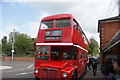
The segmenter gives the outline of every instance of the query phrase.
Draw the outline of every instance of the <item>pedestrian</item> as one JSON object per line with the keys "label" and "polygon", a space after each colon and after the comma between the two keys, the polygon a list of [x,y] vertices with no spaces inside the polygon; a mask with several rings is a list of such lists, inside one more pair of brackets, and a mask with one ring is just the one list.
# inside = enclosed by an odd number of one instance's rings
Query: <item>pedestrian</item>
{"label": "pedestrian", "polygon": [[120,80],[120,59],[118,58],[117,62],[112,65],[114,65],[114,69],[116,73],[114,77],[115,79],[116,80]]}
{"label": "pedestrian", "polygon": [[91,61],[92,63],[92,68],[94,76],[96,76],[97,70],[97,66],[98,64],[96,59],[94,58],[93,57]]}
{"label": "pedestrian", "polygon": [[102,69],[102,72],[104,76],[105,80],[113,80],[114,78],[115,70],[114,72],[114,67],[112,61],[111,57],[110,59],[109,57],[106,62],[106,63]]}
{"label": "pedestrian", "polygon": [[91,64],[92,66],[91,58],[88,58],[87,65],[87,66],[91,71]]}

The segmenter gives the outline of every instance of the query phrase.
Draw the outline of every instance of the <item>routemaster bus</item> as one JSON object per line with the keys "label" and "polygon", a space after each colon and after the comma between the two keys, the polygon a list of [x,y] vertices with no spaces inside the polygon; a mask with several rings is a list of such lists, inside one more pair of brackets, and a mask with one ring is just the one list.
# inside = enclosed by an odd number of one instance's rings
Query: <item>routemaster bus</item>
{"label": "routemaster bus", "polygon": [[75,80],[78,78],[85,72],[86,68],[87,59],[88,47],[88,41],[85,34],[84,33],[78,22],[76,20],[71,14],[58,14],[56,15],[48,16],[42,19],[40,25],[40,26],[37,37],[36,44],[36,51],[35,58],[34,71],[35,79],[38,80],[47,80],[51,79],[56,80],[60,79],[65,80]]}

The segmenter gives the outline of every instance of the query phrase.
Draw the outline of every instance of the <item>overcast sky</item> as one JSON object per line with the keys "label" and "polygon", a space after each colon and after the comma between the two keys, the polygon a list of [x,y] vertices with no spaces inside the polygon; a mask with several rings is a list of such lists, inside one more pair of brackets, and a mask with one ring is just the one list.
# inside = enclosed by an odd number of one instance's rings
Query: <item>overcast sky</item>
{"label": "overcast sky", "polygon": [[14,29],[19,32],[28,34],[28,35],[32,37],[36,37],[37,35],[38,30],[40,22],[40,20],[44,17],[56,14],[65,14],[63,13],[73,14],[73,15],[77,20],[84,31],[87,37],[89,38],[93,36],[99,43],[99,35],[97,31],[98,25],[98,20],[118,15],[118,9],[117,0],[77,0],[61,0],[56,2],[55,0],[49,0],[49,3],[48,0],[38,0],[40,1],[34,0],[15,0],[17,1],[11,0],[2,0],[2,1],[0,4],[0,13],[3,13],[1,14],[0,15],[0,36],[0,41],[3,37],[4,36],[8,36],[11,31],[12,33],[13,29]]}

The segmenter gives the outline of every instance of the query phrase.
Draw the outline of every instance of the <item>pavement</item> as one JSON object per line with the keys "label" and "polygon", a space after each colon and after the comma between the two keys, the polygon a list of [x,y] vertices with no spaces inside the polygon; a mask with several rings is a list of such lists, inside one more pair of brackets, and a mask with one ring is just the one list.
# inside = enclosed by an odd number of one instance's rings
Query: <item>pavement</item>
{"label": "pavement", "polygon": [[79,79],[81,80],[85,80],[83,79],[87,80],[86,79],[90,80],[88,79],[93,80],[103,80],[103,74],[102,74],[100,69],[100,65],[98,65],[97,72],[96,76],[93,75],[93,73],[92,69],[90,70],[91,69],[87,69],[87,72]]}
{"label": "pavement", "polygon": [[[3,79],[1,80],[19,80],[17,79],[21,80],[25,80],[30,79],[28,80],[32,79],[31,80],[34,78],[33,69],[34,71],[34,62],[26,62],[12,61],[14,62],[10,61],[2,61],[2,67],[0,66],[1,67],[0,72],[2,72],[2,77]],[[103,79],[103,76],[100,70],[100,68],[98,65],[98,70],[96,76],[93,75],[92,70],[87,69],[86,75],[85,73],[81,78],[78,79],[81,80],[86,80],[86,79],[90,80],[88,79],[93,80]],[[7,79],[4,79],[5,78]],[[11,79],[12,78],[14,79]]]}

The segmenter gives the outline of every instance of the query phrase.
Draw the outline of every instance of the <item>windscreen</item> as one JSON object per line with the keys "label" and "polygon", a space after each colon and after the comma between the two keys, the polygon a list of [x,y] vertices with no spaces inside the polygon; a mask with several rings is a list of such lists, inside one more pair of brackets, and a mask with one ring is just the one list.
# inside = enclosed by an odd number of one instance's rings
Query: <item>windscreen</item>
{"label": "windscreen", "polygon": [[62,59],[65,60],[75,60],[76,58],[76,52],[63,52],[62,58],[63,57]]}
{"label": "windscreen", "polygon": [[48,60],[48,56],[49,48],[48,46],[41,46],[37,47],[36,51],[37,49],[36,54],[40,54],[41,55],[37,55],[36,58],[38,60]]}
{"label": "windscreen", "polygon": [[56,60],[75,60],[76,59],[77,49],[75,47],[71,47],[69,46],[70,47],[66,46],[67,47],[63,46],[52,46],[51,49],[51,54],[50,52],[51,58],[51,59]]}

